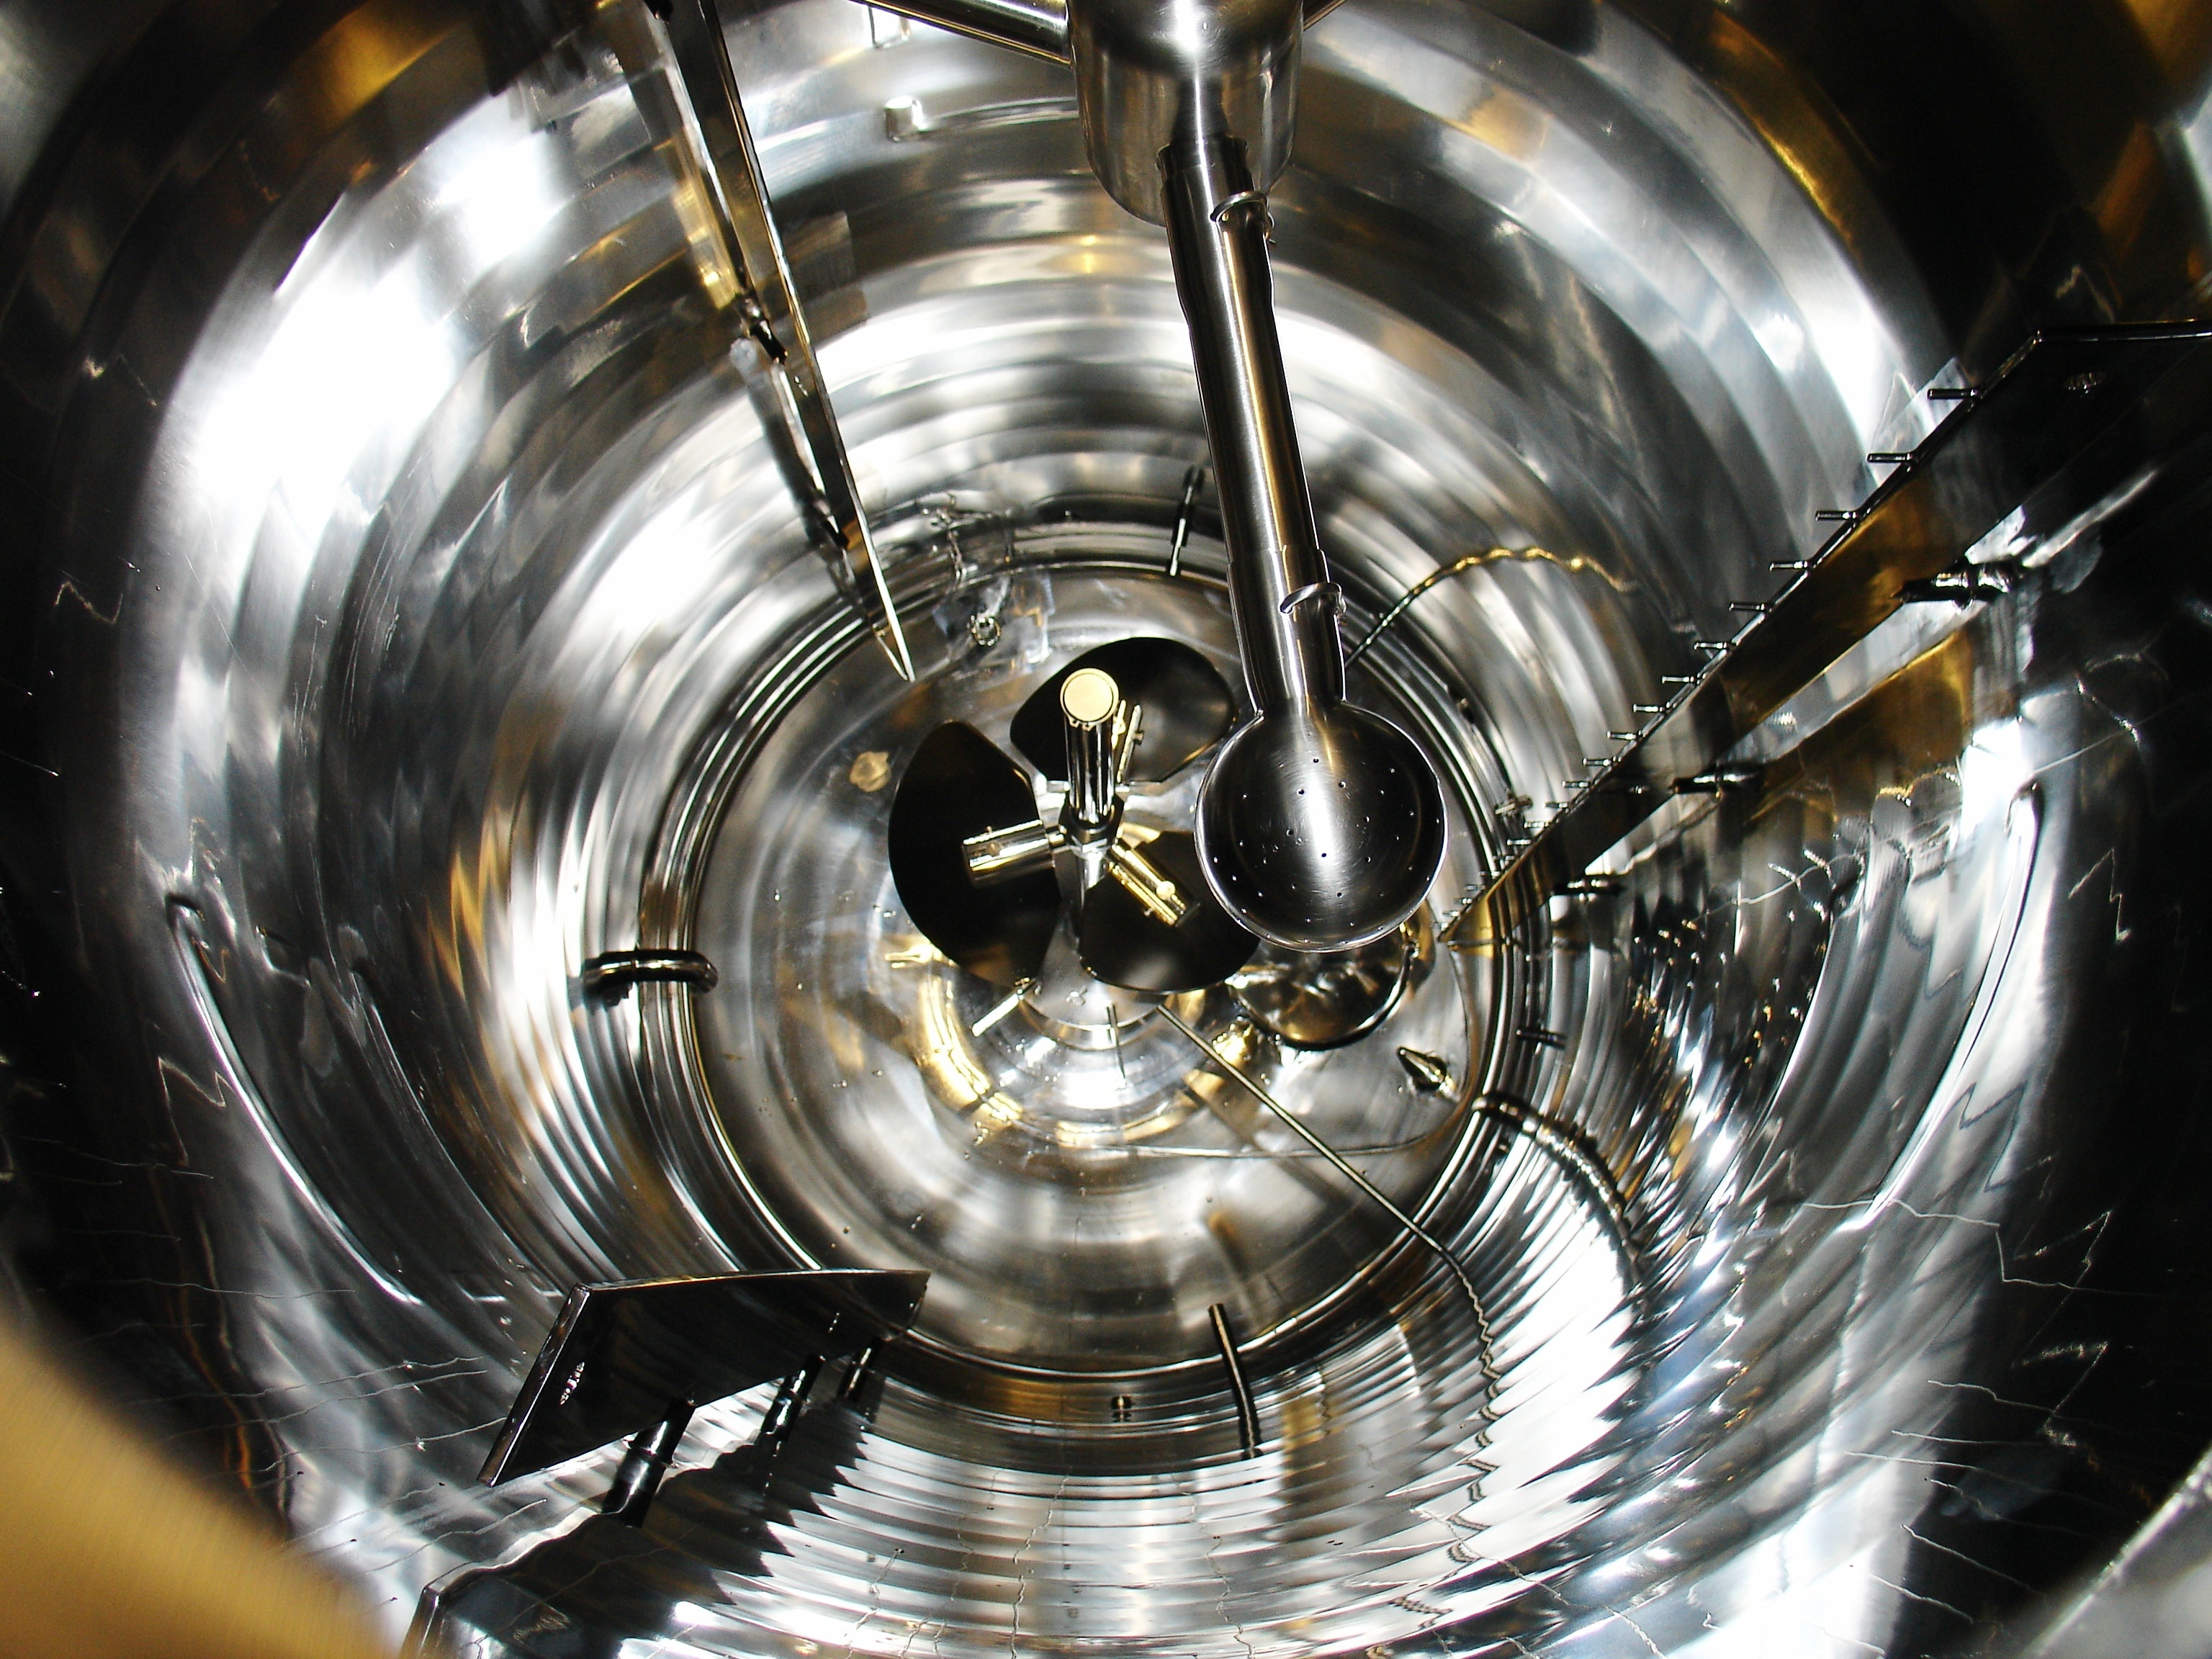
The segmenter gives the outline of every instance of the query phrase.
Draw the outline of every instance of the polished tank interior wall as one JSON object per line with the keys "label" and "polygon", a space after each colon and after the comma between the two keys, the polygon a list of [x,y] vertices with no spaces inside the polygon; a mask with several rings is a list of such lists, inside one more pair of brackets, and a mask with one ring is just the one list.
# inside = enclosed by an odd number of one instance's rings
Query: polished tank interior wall
{"label": "polished tank interior wall", "polygon": [[[542,55],[521,15],[379,3],[132,16],[67,96],[15,174],[0,346],[10,426],[10,709],[9,1133],[20,1275],[52,1329],[406,1626],[427,1585],[465,1653],[1736,1654],[2025,1650],[2203,1449],[2202,1133],[2203,504],[2172,483],[2066,543],[2022,549],[2035,580],[1996,602],[1909,611],[1756,738],[1757,786],[1695,801],[1515,936],[1443,941],[1470,890],[1761,597],[1944,411],[1923,393],[1984,379],[2034,325],[2186,313],[2205,268],[2182,23],[2086,10],[2071,27],[2083,108],[2052,112],[2047,61],[1979,11],[1935,14],[1894,36],[1899,84],[1958,88],[1915,137],[1867,88],[1869,47],[1822,13],[1348,1],[1305,40],[1295,164],[1270,197],[1282,336],[1322,535],[1355,645],[1411,584],[1458,564],[1358,657],[1352,691],[1414,733],[1445,778],[1450,843],[1386,1020],[1337,1048],[1280,1042],[1224,987],[1174,1001],[1465,1261],[1477,1299],[1141,1006],[975,1025],[997,998],[930,951],[903,912],[884,853],[896,778],[942,720],[1002,739],[1022,700],[1083,649],[1133,634],[1183,640],[1237,683],[1216,519],[1176,520],[1204,434],[1165,244],[1092,179],[1066,72],[838,0],[731,13],[730,49],[919,673],[898,681],[807,532],[769,390],[705,221],[656,32],[641,7],[610,3]],[[825,1403],[774,1455],[750,1445],[771,1389],[704,1409],[644,1530],[589,1516],[620,1449],[489,1491],[474,1475],[566,1288],[580,1281],[808,1265],[928,1268],[917,1329],[855,1407]],[[721,983],[587,1000],[582,963],[637,945],[706,951]],[[1263,1433],[1245,1458],[1207,1311],[1237,1331]],[[1189,771],[1132,802],[1141,823],[1188,827]],[[1443,1060],[1450,1086],[1417,1088],[1399,1047]]]}

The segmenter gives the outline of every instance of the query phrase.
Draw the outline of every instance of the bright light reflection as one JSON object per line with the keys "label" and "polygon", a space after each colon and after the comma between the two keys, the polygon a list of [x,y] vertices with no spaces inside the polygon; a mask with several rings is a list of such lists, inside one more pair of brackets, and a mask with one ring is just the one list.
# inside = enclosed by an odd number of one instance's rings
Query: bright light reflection
{"label": "bright light reflection", "polygon": [[471,270],[488,270],[522,247],[564,204],[558,153],[548,136],[533,135],[521,141],[498,144],[468,160],[444,181],[435,199],[440,211],[451,213]]}
{"label": "bright light reflection", "polygon": [[1806,341],[1804,333],[1796,319],[1784,312],[1777,309],[1753,322],[1753,331],[1765,354],[1784,375],[1796,373],[1802,362]]}
{"label": "bright light reflection", "polygon": [[459,353],[412,262],[392,270],[367,291],[337,278],[306,289],[274,334],[258,363],[228,384],[204,429],[201,472],[223,481],[224,493],[236,501],[278,492],[306,541],[319,538],[362,451],[380,431],[412,434],[455,377]]}
{"label": "bright light reflection", "polygon": [[299,271],[277,291],[283,314],[257,362],[229,380],[203,432],[202,475],[221,480],[228,500],[243,505],[276,493],[307,544],[318,540],[369,450],[383,439],[382,466],[358,479],[364,499],[379,495],[473,349],[453,324],[452,314],[466,289],[527,242],[559,211],[564,200],[559,152],[550,137],[502,127],[489,135],[465,129],[420,165],[441,172],[434,210],[450,240],[442,250],[428,237],[397,264],[386,267],[374,250],[349,242],[313,272]]}
{"label": "bright light reflection", "polygon": [[2023,728],[2018,720],[2008,720],[1981,730],[1960,757],[1958,770],[1960,797],[1960,817],[1954,839],[1965,842],[1985,825],[2005,818],[2033,779],[2035,771],[2027,750]]}

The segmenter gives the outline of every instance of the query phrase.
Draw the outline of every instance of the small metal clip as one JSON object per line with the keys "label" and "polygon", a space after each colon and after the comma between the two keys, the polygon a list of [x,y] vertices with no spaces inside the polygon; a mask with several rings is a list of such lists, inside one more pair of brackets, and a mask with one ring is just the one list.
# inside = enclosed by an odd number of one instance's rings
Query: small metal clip
{"label": "small metal clip", "polygon": [[1185,475],[1179,508],[1174,528],[1167,572],[1170,578],[1179,575],[1183,555],[1187,545],[1193,507],[1206,470],[1204,462],[1190,465]]}
{"label": "small metal clip", "polygon": [[1320,604],[1329,614],[1340,615],[1343,609],[1343,596],[1341,587],[1333,580],[1304,585],[1287,594],[1279,604],[1279,612],[1288,617],[1297,607],[1310,602]]}
{"label": "small metal clip", "polygon": [[1949,600],[1962,608],[1974,601],[1999,598],[2014,592],[2024,575],[2023,568],[2014,561],[2000,560],[1978,564],[1962,561],[1929,577],[1901,583],[1899,592],[1899,603],[1925,603]]}
{"label": "small metal clip", "polygon": [[1273,225],[1265,194],[1256,190],[1247,190],[1232,194],[1218,203],[1212,211],[1210,217],[1213,222],[1227,226],[1229,214],[1238,209],[1257,209],[1264,236],[1271,245],[1273,240]]}
{"label": "small metal clip", "polygon": [[719,973],[712,961],[701,953],[685,950],[641,950],[604,953],[584,963],[579,977],[586,998],[610,1005],[624,1000],[633,984],[642,981],[688,983],[696,992],[711,991],[719,982]]}

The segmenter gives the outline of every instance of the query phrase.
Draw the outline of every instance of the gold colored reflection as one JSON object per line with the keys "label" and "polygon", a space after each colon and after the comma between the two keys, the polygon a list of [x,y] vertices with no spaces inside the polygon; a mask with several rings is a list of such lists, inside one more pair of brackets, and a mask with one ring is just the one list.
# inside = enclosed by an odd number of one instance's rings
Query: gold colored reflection
{"label": "gold colored reflection", "polygon": [[21,1333],[0,1327],[0,1466],[9,1472],[11,1499],[0,1516],[0,1650],[14,1659],[387,1659],[391,1650],[376,1637],[366,1610],[225,1503],[160,1458],[35,1350]]}

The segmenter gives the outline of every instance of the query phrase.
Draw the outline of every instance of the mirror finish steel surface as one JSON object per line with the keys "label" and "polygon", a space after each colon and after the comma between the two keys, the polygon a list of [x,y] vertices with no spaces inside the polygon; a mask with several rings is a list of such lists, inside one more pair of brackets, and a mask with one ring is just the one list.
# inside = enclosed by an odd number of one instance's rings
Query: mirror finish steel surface
{"label": "mirror finish steel surface", "polygon": [[[823,0],[748,14],[727,38],[799,293],[916,665],[902,684],[816,552],[787,484],[763,365],[712,292],[712,230],[650,108],[666,73],[622,54],[620,7],[489,92],[477,10],[398,1],[278,14],[169,7],[111,52],[7,229],[0,416],[35,490],[9,685],[8,919],[40,981],[39,1045],[9,1043],[9,1212],[87,1349],[401,1628],[422,1595],[463,1652],[732,1654],[1774,1654],[2082,1651],[2182,1549],[2203,1408],[2206,764],[2203,507],[2180,480],[2148,493],[1961,626],[1825,682],[1819,730],[1777,738],[1755,787],[1705,799],[1606,884],[1555,896],[1519,939],[1444,949],[1366,1037],[1327,1050],[1279,1043],[1225,988],[1162,1001],[1098,986],[1059,934],[1019,1002],[928,953],[890,878],[884,836],[900,768],[948,720],[1000,744],[1024,700],[1085,652],[1141,635],[1235,663],[1224,548],[1201,510],[1169,576],[1183,481],[1207,444],[1168,251],[1094,184],[1066,70]],[[1438,770],[1449,836],[1422,915],[1440,935],[1519,835],[1754,602],[1935,419],[1918,388],[1978,377],[2038,322],[2177,309],[2205,266],[2186,108],[2133,101],[2087,21],[2015,53],[2016,9],[1976,14],[2002,46],[1894,28],[1848,106],[1889,149],[1874,167],[1766,11],[1351,3],[1302,37],[1298,156],[1271,190],[1276,313],[1317,531],[1355,639],[1423,576],[1464,560],[1352,665],[1346,692],[1417,739]],[[593,1515],[619,1448],[486,1490],[472,1479],[571,1284],[820,1266],[930,1272],[921,1316],[866,1389],[761,1442],[766,1388],[698,1413],[642,1530]],[[1393,1221],[1165,1021],[1185,1022],[1464,1263],[1485,1316]],[[691,950],[720,977],[587,997],[584,965],[614,952]],[[1190,831],[1193,777],[1133,793],[1136,823]],[[2045,131],[2027,64],[2112,122]],[[1235,1338],[1250,1416],[1224,1377],[1213,1308]],[[1435,1057],[1454,1086],[1419,1087],[1397,1050]],[[2081,159],[2101,131],[2131,183]]]}
{"label": "mirror finish steel surface", "polygon": [[1303,17],[1298,0],[1072,0],[1068,37],[1086,148],[1094,173],[1112,198],[1153,225],[1171,222],[1171,187],[1164,184],[1162,160],[1168,152],[1220,146],[1237,155],[1252,178],[1248,188],[1268,191],[1290,162],[1296,117]]}

